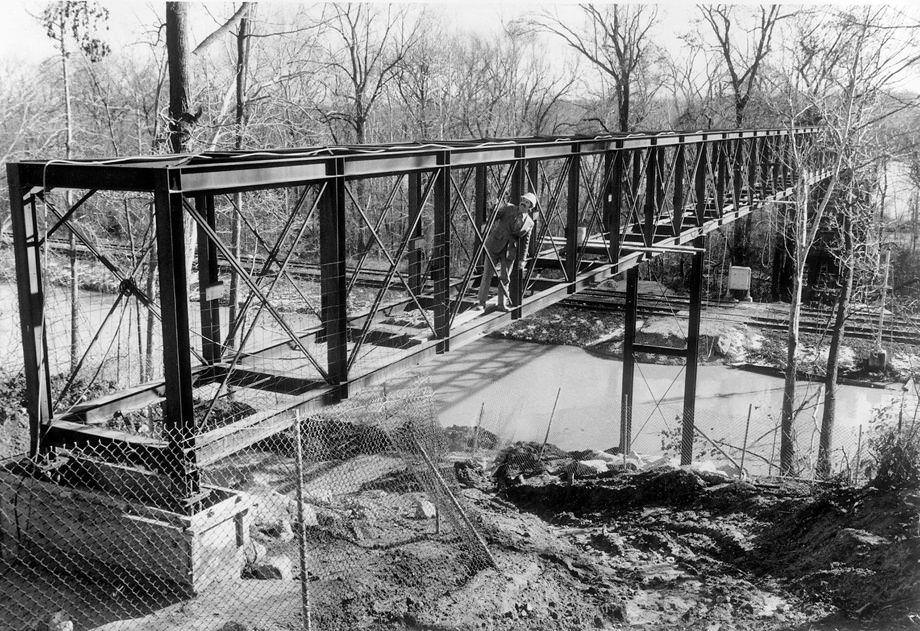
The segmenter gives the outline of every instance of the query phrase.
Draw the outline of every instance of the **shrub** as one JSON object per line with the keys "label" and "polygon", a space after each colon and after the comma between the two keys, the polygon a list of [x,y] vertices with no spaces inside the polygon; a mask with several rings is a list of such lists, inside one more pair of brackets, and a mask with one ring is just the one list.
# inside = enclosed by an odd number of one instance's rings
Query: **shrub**
{"label": "shrub", "polygon": [[[917,424],[915,410],[906,411],[901,415],[900,406],[891,405],[883,415],[887,417],[884,422],[876,425],[875,434],[870,438],[868,449],[873,461],[874,476],[871,485],[882,490],[920,489],[920,429]],[[899,423],[894,420],[895,414],[900,417]]]}

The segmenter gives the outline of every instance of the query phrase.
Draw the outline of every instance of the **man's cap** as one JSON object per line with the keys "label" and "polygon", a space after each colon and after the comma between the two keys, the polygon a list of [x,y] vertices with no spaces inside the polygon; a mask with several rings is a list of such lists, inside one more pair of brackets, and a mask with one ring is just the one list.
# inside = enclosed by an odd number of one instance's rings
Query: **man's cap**
{"label": "man's cap", "polygon": [[521,196],[521,201],[523,202],[525,200],[529,201],[532,207],[536,207],[537,203],[537,198],[535,194],[529,192]]}

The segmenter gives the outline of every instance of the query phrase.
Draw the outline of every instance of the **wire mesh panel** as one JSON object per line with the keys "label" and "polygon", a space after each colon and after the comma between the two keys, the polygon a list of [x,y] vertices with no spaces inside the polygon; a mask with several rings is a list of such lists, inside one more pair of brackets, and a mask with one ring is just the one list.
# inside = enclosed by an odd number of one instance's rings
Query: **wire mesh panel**
{"label": "wire mesh panel", "polygon": [[56,449],[44,459],[17,458],[4,462],[0,474],[0,580],[5,598],[0,605],[0,627],[25,629],[62,611],[81,629],[95,628],[214,629],[229,623],[272,629],[347,629],[373,625],[346,604],[371,597],[379,581],[392,586],[400,580],[400,562],[415,564],[412,571],[425,573],[425,563],[450,563],[460,584],[494,562],[457,487],[452,464],[445,459],[450,442],[437,424],[429,390],[415,389],[388,394],[369,393],[342,406],[294,419],[291,428],[200,471],[203,494],[189,511],[181,504],[182,482],[149,471],[138,463],[113,464],[128,457],[104,446]]}

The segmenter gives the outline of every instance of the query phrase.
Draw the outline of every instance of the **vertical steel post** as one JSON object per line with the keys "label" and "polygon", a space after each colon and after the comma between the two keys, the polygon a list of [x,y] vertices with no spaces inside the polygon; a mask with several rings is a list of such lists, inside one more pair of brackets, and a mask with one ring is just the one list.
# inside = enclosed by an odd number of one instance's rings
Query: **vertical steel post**
{"label": "vertical steel post", "polygon": [[761,141],[759,156],[760,178],[760,190],[762,198],[766,198],[771,192],[770,186],[772,174],[771,169],[771,149],[772,137],[766,137]]}
{"label": "vertical steel post", "polygon": [[783,138],[783,187],[787,188],[792,185],[791,181],[794,174],[793,161],[793,150],[792,137],[791,133],[787,133]]}
{"label": "vertical steel post", "polygon": [[646,165],[646,182],[642,230],[645,246],[652,246],[655,230],[659,200],[659,182],[658,163],[659,151],[653,138],[652,145],[648,150],[648,157]]}
{"label": "vertical steel post", "polygon": [[[510,294],[509,299],[512,319],[520,318],[522,312],[520,307],[523,299],[523,274],[520,268],[522,262],[523,246],[525,245],[523,239],[517,239],[517,246],[518,256],[509,272],[510,278],[509,288]],[[521,197],[525,191],[525,171],[526,167],[525,158],[525,149],[517,146],[514,151],[516,159],[513,165],[513,169],[511,185],[511,203],[516,205],[520,204]]]}
{"label": "vertical steel post", "polygon": [[730,141],[734,149],[731,160],[732,178],[732,196],[733,210],[736,214],[741,205],[742,189],[743,183],[743,148],[742,146],[743,140],[739,138],[733,141]]}
{"label": "vertical steel post", "polygon": [[533,212],[534,225],[531,232],[528,250],[531,257],[537,257],[539,245],[537,241],[540,229],[540,221],[542,218],[541,188],[539,178],[539,164],[537,160],[528,160],[526,163],[527,167],[528,187],[530,191],[537,197],[538,205]]}
{"label": "vertical steel post", "polygon": [[632,433],[632,420],[634,385],[634,373],[635,361],[633,353],[636,331],[639,269],[637,264],[626,272],[626,295],[624,328],[622,382],[621,388],[620,445],[623,454],[628,454],[631,449]]}
{"label": "vertical steel post", "polygon": [[186,272],[184,214],[181,194],[171,193],[169,186],[169,173],[165,172],[156,181],[154,193],[163,350],[163,370],[165,385],[164,423],[166,436],[170,445],[171,461],[167,466],[169,474],[181,481],[186,510],[194,512],[194,505],[186,502],[200,493],[200,476],[194,444],[197,429],[192,392],[191,353],[189,334],[188,280]]}
{"label": "vertical steel post", "polygon": [[[477,229],[482,229],[487,223],[487,167],[484,165],[476,165],[474,175],[474,215]],[[476,261],[475,273],[481,280],[483,272],[483,265],[484,257]],[[476,235],[474,248],[473,252],[478,252],[482,244],[482,239]]]}
{"label": "vertical steel post", "polygon": [[446,353],[449,349],[450,321],[451,304],[450,297],[450,229],[450,153],[446,151],[439,153],[438,160],[439,167],[434,175],[437,179],[434,185],[434,240],[432,260],[432,275],[434,287],[434,325],[437,338],[441,340],[437,345],[436,353]]}
{"label": "vertical steel post", "polygon": [[26,384],[26,407],[29,418],[30,438],[30,456],[37,456],[41,447],[41,437],[52,416],[50,393],[50,373],[48,363],[44,311],[44,300],[37,216],[34,196],[28,195],[28,185],[20,181],[20,165],[7,163],[7,171],[11,224],[13,235],[21,334],[23,350],[23,367]]}
{"label": "vertical steel post", "polygon": [[346,231],[345,215],[346,197],[345,184],[341,175],[343,171],[343,159],[329,159],[326,164],[327,179],[319,206],[321,308],[323,324],[323,340],[327,347],[327,372],[334,389],[330,396],[333,401],[348,397],[347,298],[346,253],[345,241]]}
{"label": "vertical steel post", "polygon": [[565,229],[566,244],[564,265],[567,279],[569,283],[568,293],[575,293],[575,287],[574,283],[578,270],[578,254],[580,247],[577,237],[579,216],[580,160],[580,146],[577,142],[572,147],[572,154],[569,159],[566,224]]}
{"label": "vertical steel post", "polygon": [[[695,416],[695,406],[698,366],[699,334],[702,304],[703,270],[703,251],[692,254],[692,262],[690,296],[690,308],[687,337],[684,400],[681,445],[681,464],[686,465],[692,462]],[[700,236],[693,240],[693,247],[703,248],[705,243],[705,237]]]}
{"label": "vertical steel post", "polygon": [[727,140],[721,140],[716,143],[717,161],[717,167],[716,190],[715,194],[718,217],[722,218],[724,214],[724,208],[726,204],[726,197],[725,195],[728,176],[728,164],[726,155],[728,150]]}
{"label": "vertical steel post", "polygon": [[685,198],[685,164],[686,160],[685,155],[685,146],[681,137],[681,142],[676,148],[673,178],[674,185],[673,192],[673,218],[672,223],[675,235],[680,233],[683,222]]}
{"label": "vertical steel post", "polygon": [[[207,235],[202,226],[197,226],[198,252],[199,309],[200,307],[202,356],[208,363],[218,362],[222,356],[219,300],[220,296],[213,294],[219,282],[219,267],[217,249]],[[200,194],[195,197],[196,210],[206,221],[209,227],[216,232],[216,220],[213,194]]]}
{"label": "vertical steel post", "polygon": [[755,193],[757,189],[757,180],[759,159],[758,159],[760,140],[758,137],[754,137],[749,140],[750,146],[747,165],[748,177],[748,203],[753,208]]}
{"label": "vertical steel post", "polygon": [[[408,252],[408,284],[413,295],[420,296],[422,289],[421,285],[422,271],[422,221],[418,221],[410,236],[410,242]],[[407,179],[408,185],[408,222],[411,226],[416,218],[422,213],[421,202],[421,178],[418,172],[408,173]]]}
{"label": "vertical steel post", "polygon": [[694,173],[694,184],[696,203],[695,212],[698,226],[702,227],[705,221],[705,213],[707,205],[706,188],[708,159],[707,143],[703,142],[698,145],[698,151],[697,160]]}
{"label": "vertical steel post", "polygon": [[617,142],[618,150],[608,151],[605,155],[605,169],[610,168],[608,184],[604,199],[604,212],[606,220],[605,227],[608,233],[609,260],[613,263],[619,260],[620,232],[620,227],[622,204],[622,186],[624,153],[620,148],[623,143]]}

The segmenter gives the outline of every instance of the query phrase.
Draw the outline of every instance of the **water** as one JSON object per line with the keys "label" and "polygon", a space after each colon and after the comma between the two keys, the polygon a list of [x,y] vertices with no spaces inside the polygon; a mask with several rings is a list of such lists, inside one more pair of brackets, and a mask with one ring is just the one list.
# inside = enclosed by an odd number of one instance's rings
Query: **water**
{"label": "water", "polygon": [[[559,398],[548,439],[563,449],[606,449],[619,444],[621,362],[592,355],[577,347],[540,345],[523,342],[485,338],[436,359],[414,375],[429,382],[436,393],[441,425],[475,425],[484,404],[483,427],[509,440],[542,440],[558,390]],[[773,452],[778,460],[778,444],[774,444],[783,392],[783,379],[720,366],[699,367],[696,409],[697,426],[710,438],[737,448],[721,447],[735,459],[740,458],[749,404],[753,405],[746,449],[768,460]],[[676,445],[683,405],[683,369],[679,366],[640,364],[636,365],[633,450],[650,455],[661,454],[663,433],[669,445]],[[861,423],[866,431],[875,409],[898,397],[898,391],[847,386],[838,387],[838,418],[835,433],[836,456],[853,459]],[[800,453],[816,452],[821,409],[818,383],[799,383],[798,402],[810,401],[796,419],[795,430]],[[746,464],[766,463],[754,455]],[[697,452],[708,444],[700,437]]]}
{"label": "water", "polygon": [[[619,444],[621,363],[568,346],[549,346],[485,337],[427,363],[423,369],[391,381],[393,387],[420,379],[428,382],[436,392],[441,425],[475,425],[484,405],[483,427],[509,440],[542,440],[557,392],[561,389],[548,440],[565,449],[606,449]],[[740,456],[749,404],[753,406],[746,448],[764,459],[775,460],[778,447],[775,440],[784,383],[779,378],[718,366],[699,367],[696,412],[697,426],[711,440],[730,445],[721,447],[736,459]],[[678,366],[639,364],[636,371],[633,450],[647,454],[661,454],[662,448],[676,445],[683,405],[683,368]],[[838,416],[834,439],[836,459],[852,460],[856,451],[860,424],[867,431],[875,409],[898,398],[899,391],[843,386],[838,389]],[[6,369],[22,366],[15,287],[0,283],[0,361]],[[795,429],[799,453],[815,452],[821,416],[819,384],[799,383],[798,403],[806,402],[796,421]],[[49,312],[49,344],[53,365],[67,365],[69,313]],[[95,331],[114,299],[111,295],[83,292],[80,300],[83,331]],[[294,327],[310,325],[302,315],[286,314]],[[48,304],[66,304],[63,295]],[[699,437],[700,449],[711,446]],[[198,309],[190,309],[194,321]]]}

